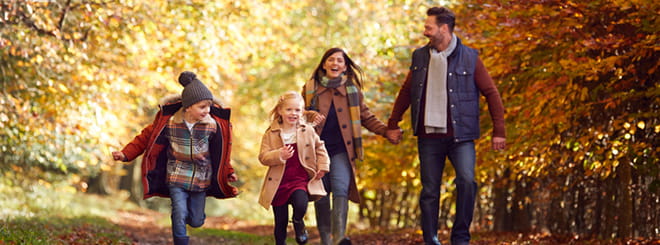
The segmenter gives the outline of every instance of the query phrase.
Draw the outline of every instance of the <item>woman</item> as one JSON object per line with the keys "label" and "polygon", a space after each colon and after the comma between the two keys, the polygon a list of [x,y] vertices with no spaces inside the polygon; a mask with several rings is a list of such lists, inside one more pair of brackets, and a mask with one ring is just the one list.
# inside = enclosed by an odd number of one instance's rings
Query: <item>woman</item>
{"label": "woman", "polygon": [[321,244],[331,244],[330,231],[332,231],[332,243],[350,242],[345,236],[348,206],[348,199],[359,204],[359,196],[356,185],[355,176],[355,160],[362,160],[363,155],[361,137],[361,125],[370,131],[385,137],[387,128],[385,124],[376,118],[364,103],[361,90],[362,84],[362,71],[359,66],[354,63],[341,48],[332,48],[326,51],[311,78],[303,87],[306,109],[317,111],[321,114],[314,119],[315,129],[325,143],[330,159],[330,172],[323,177],[325,189],[332,193],[332,211],[330,207],[330,201],[328,195],[315,202],[317,225],[321,238]]}

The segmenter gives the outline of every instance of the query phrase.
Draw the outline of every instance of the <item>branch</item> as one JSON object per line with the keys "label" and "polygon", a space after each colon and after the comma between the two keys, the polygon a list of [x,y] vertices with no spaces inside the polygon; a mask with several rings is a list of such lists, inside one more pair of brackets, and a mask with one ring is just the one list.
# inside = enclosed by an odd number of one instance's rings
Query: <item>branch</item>
{"label": "branch", "polygon": [[36,25],[34,21],[22,11],[18,11],[20,19],[24,24],[33,29],[36,30],[39,34],[44,35],[50,36],[57,37],[57,36],[54,31],[44,29]]}
{"label": "branch", "polygon": [[58,24],[58,28],[60,31],[63,30],[63,26],[66,15],[68,12],[70,8],[70,6],[71,0],[67,0],[67,1],[61,14],[60,17]]}

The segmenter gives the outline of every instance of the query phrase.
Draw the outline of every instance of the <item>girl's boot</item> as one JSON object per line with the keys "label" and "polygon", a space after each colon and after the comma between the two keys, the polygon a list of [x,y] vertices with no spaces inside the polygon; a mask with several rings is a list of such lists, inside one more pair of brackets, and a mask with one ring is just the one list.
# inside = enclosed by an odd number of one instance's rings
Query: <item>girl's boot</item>
{"label": "girl's boot", "polygon": [[298,221],[294,219],[295,220],[292,220],[294,228],[295,234],[295,239],[298,244],[306,244],[308,240],[308,233],[305,228],[305,225],[303,220]]}

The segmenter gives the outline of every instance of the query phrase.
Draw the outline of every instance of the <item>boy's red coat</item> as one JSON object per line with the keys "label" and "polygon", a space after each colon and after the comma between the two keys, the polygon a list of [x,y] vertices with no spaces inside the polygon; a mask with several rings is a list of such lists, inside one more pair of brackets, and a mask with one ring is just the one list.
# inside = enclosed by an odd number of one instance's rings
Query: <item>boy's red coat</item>
{"label": "boy's red coat", "polygon": [[[167,168],[167,141],[162,142],[158,138],[169,119],[173,115],[182,107],[181,101],[174,98],[174,101],[161,106],[161,109],[152,123],[143,129],[141,133],[133,139],[130,143],[126,145],[122,151],[126,157],[125,161],[132,161],[140,155],[144,153],[142,161],[142,179],[144,191],[144,199],[154,196],[169,197],[169,192],[166,181]],[[235,172],[230,162],[230,156],[232,140],[230,119],[230,108],[221,108],[220,103],[216,102],[211,108],[211,116],[218,124],[219,128],[218,133],[221,137],[214,137],[211,143],[210,148],[212,162],[213,176],[211,185],[206,192],[206,196],[212,196],[218,198],[228,198],[235,197],[238,193],[237,188],[230,185],[228,181],[228,177]]]}

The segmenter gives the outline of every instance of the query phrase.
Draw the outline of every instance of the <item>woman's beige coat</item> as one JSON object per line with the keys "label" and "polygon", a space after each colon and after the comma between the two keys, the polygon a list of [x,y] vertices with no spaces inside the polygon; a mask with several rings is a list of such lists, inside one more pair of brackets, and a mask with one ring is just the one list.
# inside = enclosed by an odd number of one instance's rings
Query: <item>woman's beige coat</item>
{"label": "woman's beige coat", "polygon": [[[308,186],[308,191],[310,195],[310,201],[318,200],[327,194],[320,179],[316,180],[316,174],[318,170],[329,171],[329,167],[330,161],[324,143],[316,133],[314,129],[311,125],[303,124],[299,124],[296,137],[297,147],[297,153],[302,165],[307,172],[309,181]],[[279,123],[274,121],[264,134],[262,138],[259,160],[262,164],[269,167],[260,193],[259,202],[264,208],[269,209],[284,173],[286,161],[280,158],[280,148],[284,146],[283,142],[280,135],[281,127]]]}

